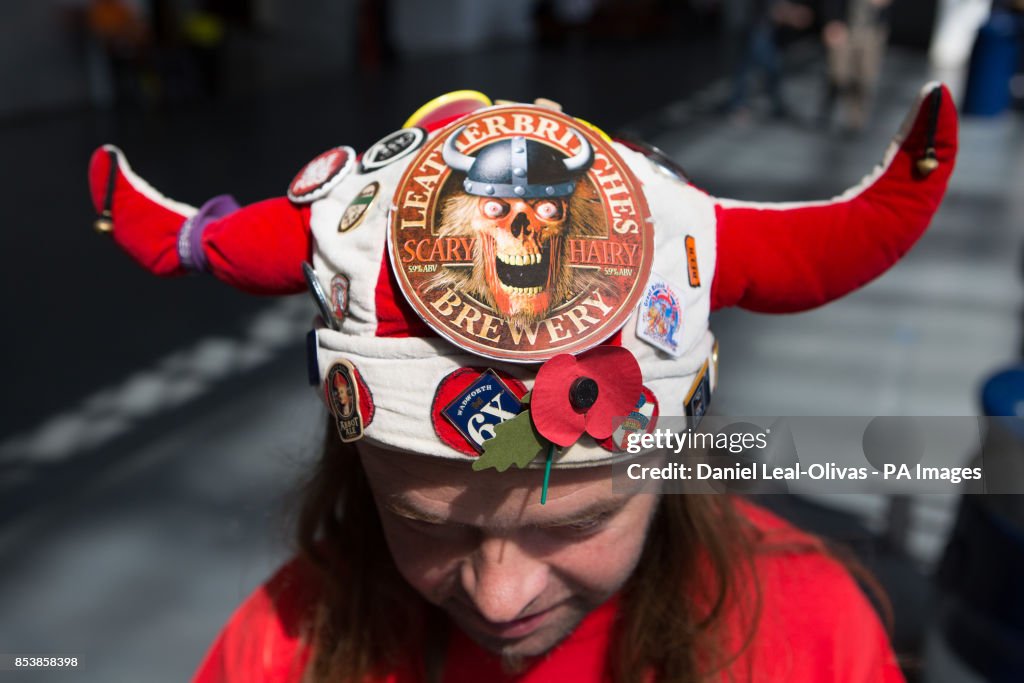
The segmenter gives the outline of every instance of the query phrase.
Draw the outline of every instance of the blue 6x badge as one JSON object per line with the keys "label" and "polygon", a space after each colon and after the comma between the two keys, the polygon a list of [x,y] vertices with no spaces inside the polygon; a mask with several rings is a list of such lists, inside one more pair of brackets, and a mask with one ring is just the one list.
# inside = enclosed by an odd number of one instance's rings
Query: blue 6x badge
{"label": "blue 6x badge", "polygon": [[442,414],[466,439],[478,452],[483,452],[483,445],[485,441],[495,436],[495,427],[521,413],[523,409],[523,403],[492,369],[488,369],[469,385],[441,410]]}

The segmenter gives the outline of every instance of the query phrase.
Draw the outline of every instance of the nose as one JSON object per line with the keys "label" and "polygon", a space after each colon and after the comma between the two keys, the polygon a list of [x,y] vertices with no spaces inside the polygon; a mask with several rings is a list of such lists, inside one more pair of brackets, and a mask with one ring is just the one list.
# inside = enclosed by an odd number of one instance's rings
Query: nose
{"label": "nose", "polygon": [[518,238],[523,231],[528,237],[530,233],[529,227],[530,221],[524,212],[520,212],[514,218],[511,225],[511,230],[513,237]]}
{"label": "nose", "polygon": [[461,572],[462,585],[480,615],[490,623],[504,623],[529,615],[528,608],[543,592],[548,582],[548,568],[544,563],[532,557],[508,537],[489,537],[482,541],[476,553],[463,564]]}

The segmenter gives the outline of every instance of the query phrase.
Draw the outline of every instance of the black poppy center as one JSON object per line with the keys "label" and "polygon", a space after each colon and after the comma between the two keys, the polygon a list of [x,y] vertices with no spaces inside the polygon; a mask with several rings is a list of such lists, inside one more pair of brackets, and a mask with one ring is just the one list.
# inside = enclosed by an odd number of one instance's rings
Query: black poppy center
{"label": "black poppy center", "polygon": [[585,411],[592,407],[597,400],[599,391],[597,382],[591,378],[587,377],[580,377],[574,381],[570,388],[570,402],[573,408],[577,411]]}

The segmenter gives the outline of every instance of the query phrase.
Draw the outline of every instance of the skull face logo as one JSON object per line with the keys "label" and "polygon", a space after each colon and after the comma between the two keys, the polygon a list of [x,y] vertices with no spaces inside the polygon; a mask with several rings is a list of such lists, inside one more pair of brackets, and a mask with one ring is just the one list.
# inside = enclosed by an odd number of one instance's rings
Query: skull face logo
{"label": "skull face logo", "polygon": [[564,301],[574,289],[573,274],[562,255],[566,235],[589,231],[588,225],[597,225],[599,204],[588,183],[580,179],[594,160],[589,142],[577,132],[573,132],[580,145],[576,154],[568,158],[545,144],[520,137],[497,141],[486,146],[474,157],[456,151],[455,141],[462,131],[461,127],[449,137],[444,147],[444,159],[447,165],[467,175],[460,192],[455,192],[445,203],[440,230],[440,234],[472,234],[475,238],[474,268],[472,278],[462,285],[489,303],[506,319],[516,324],[525,325],[543,319],[550,310]]}
{"label": "skull face logo", "polygon": [[478,198],[476,214],[471,223],[481,252],[485,280],[496,308],[508,318],[540,319],[550,308],[552,288],[556,281],[556,264],[562,264],[561,246],[565,227],[566,204],[562,198],[528,200],[495,198]]}

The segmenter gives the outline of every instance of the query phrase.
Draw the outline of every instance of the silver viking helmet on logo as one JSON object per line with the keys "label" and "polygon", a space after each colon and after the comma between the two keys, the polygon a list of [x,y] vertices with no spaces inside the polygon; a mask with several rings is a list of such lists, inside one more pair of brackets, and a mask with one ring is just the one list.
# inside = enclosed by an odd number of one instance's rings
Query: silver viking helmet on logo
{"label": "silver viking helmet on logo", "polygon": [[467,126],[461,126],[450,135],[443,146],[442,155],[445,162],[451,169],[467,174],[463,186],[467,194],[485,197],[523,198],[564,197],[572,194],[576,186],[576,180],[588,170],[593,162],[593,150],[586,138],[576,130],[570,131],[580,143],[580,149],[572,157],[566,157],[550,146],[521,136],[500,140],[485,146],[473,157],[457,150],[455,142]]}

